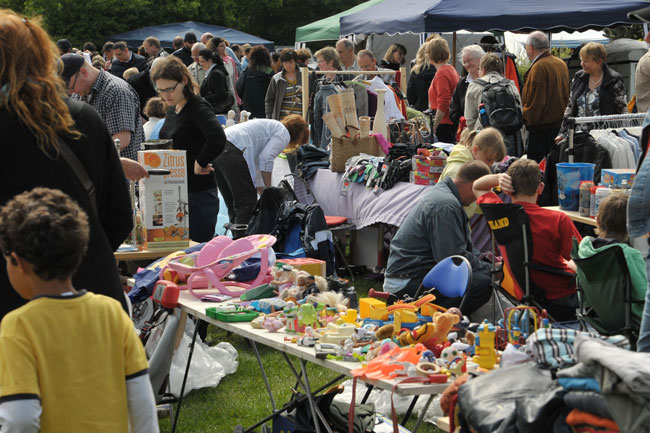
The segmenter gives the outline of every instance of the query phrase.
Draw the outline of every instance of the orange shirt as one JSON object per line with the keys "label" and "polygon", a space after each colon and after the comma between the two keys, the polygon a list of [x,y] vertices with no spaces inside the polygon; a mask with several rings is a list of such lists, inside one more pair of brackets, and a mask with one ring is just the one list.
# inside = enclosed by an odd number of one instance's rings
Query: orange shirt
{"label": "orange shirt", "polygon": [[430,86],[428,91],[429,101],[429,105],[431,109],[445,111],[445,115],[440,124],[453,124],[449,117],[449,108],[453,93],[460,78],[455,68],[448,64],[445,64],[438,69]]}

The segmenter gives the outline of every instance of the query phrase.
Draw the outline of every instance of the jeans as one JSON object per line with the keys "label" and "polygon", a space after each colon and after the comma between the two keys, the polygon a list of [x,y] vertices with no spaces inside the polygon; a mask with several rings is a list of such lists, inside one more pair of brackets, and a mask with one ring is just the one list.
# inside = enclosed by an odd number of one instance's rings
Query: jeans
{"label": "jeans", "polygon": [[[243,156],[243,152],[228,141],[225,147],[221,154],[214,160],[215,172],[219,190],[227,206],[230,223],[237,224],[248,224],[251,218],[257,199],[257,191],[250,175],[248,166]],[[233,233],[237,238],[244,233]]]}
{"label": "jeans", "polygon": [[541,129],[529,130],[527,150],[527,155],[528,159],[533,159],[539,163],[547,156],[559,132],[560,126],[558,125],[557,127],[553,126]]}
{"label": "jeans", "polygon": [[196,242],[205,242],[209,241],[214,237],[215,229],[219,207],[219,202],[217,188],[213,188],[205,191],[192,192],[188,194],[189,208],[189,224],[190,238]]}
{"label": "jeans", "polygon": [[[637,352],[650,352],[650,278],[649,280],[648,287],[646,292],[646,296],[640,329],[639,338],[637,344]],[[646,275],[650,275],[650,252],[646,260]]]}

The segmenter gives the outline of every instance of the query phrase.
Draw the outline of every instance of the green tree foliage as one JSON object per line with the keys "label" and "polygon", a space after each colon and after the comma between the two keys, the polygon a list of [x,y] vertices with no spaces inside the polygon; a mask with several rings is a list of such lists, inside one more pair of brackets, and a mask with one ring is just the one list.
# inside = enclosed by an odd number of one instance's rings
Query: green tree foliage
{"label": "green tree foliage", "polygon": [[615,28],[609,29],[604,29],[605,36],[612,40],[624,38],[639,40],[643,39],[644,35],[643,31],[643,27],[640,23],[635,25],[627,26],[620,26]]}
{"label": "green tree foliage", "polygon": [[0,8],[9,8],[29,16],[42,15],[46,29],[54,40],[66,38],[79,47],[88,40],[101,47],[107,36],[146,26],[185,21],[190,20],[233,28],[273,41],[278,45],[291,45],[295,41],[295,28],[353,7],[364,0],[128,0],[0,0]]}

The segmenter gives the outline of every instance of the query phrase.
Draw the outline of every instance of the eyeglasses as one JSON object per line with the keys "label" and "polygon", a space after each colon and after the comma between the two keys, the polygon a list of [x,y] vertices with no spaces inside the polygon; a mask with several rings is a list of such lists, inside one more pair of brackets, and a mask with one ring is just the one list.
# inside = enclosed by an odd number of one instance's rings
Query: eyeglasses
{"label": "eyeglasses", "polygon": [[178,81],[175,85],[169,88],[161,89],[157,89],[157,92],[161,94],[171,94],[177,87],[180,83]]}

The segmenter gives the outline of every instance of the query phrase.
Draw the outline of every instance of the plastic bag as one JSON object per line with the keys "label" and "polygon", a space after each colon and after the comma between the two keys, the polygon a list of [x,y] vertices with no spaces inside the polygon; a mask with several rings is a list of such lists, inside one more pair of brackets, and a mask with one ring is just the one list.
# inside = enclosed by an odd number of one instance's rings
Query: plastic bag
{"label": "plastic bag", "polygon": [[[207,387],[216,387],[224,376],[235,372],[238,366],[237,351],[230,343],[223,342],[213,347],[208,346],[197,337],[184,393],[186,396],[191,390]],[[190,350],[191,338],[195,324],[188,319],[181,343],[174,354],[170,371],[170,383],[171,393],[179,396]]]}
{"label": "plastic bag", "polygon": [[[366,403],[373,403],[377,413],[386,414],[390,419],[391,407],[391,392],[382,390],[378,388],[373,388]],[[440,395],[437,395],[431,403],[424,418],[425,422],[433,423],[438,417],[443,416],[439,403]],[[412,400],[413,396],[401,396],[395,393],[394,397],[395,409],[398,414],[405,414]],[[352,397],[352,380],[348,380],[342,383],[344,391],[336,396],[333,400],[344,402],[349,404]],[[367,386],[363,381],[358,381],[356,392],[356,403],[360,404],[367,390]],[[413,415],[418,417],[426,402],[429,396],[425,395],[419,398],[414,408]]]}

